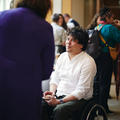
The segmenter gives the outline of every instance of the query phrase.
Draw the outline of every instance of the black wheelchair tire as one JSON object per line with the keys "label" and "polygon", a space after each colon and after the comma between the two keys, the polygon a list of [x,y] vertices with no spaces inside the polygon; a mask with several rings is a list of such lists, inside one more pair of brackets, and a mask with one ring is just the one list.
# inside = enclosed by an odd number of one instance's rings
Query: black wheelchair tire
{"label": "black wheelchair tire", "polygon": [[99,120],[108,120],[107,115],[104,109],[101,105],[96,104],[92,102],[90,103],[92,104],[88,104],[90,105],[85,108],[87,109],[84,109],[83,113],[80,120],[96,120],[98,116],[100,118],[101,116],[101,119]]}

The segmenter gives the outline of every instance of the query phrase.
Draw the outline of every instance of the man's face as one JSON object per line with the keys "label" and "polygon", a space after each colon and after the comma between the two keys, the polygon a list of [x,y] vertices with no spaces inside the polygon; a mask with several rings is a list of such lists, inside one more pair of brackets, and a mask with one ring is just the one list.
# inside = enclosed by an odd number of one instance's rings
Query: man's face
{"label": "man's face", "polygon": [[66,24],[69,20],[69,17],[65,16],[64,17]]}
{"label": "man's face", "polygon": [[82,51],[83,45],[79,44],[77,39],[76,41],[71,35],[69,35],[66,41],[66,50],[68,53],[77,54],[78,54]]}

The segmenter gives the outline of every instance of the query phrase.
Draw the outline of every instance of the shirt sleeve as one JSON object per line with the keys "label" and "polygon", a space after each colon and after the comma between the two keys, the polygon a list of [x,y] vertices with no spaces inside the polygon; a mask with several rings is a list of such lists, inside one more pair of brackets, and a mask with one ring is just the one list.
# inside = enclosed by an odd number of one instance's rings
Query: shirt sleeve
{"label": "shirt sleeve", "polygon": [[75,26],[72,22],[68,22],[67,25],[69,29],[71,29],[75,27]]}
{"label": "shirt sleeve", "polygon": [[96,65],[94,61],[87,61],[83,66],[81,70],[80,77],[79,76],[79,81],[76,88],[72,93],[72,95],[76,97],[76,98],[80,100],[81,98],[85,98],[85,95],[90,91],[94,92],[93,91],[93,83],[94,77],[96,74]]}
{"label": "shirt sleeve", "polygon": [[62,60],[61,59],[62,54],[58,59],[55,65],[55,71],[53,71],[51,76],[50,79],[50,84],[56,84],[58,86],[60,80],[59,77],[60,79],[59,75],[59,71],[61,64]]}

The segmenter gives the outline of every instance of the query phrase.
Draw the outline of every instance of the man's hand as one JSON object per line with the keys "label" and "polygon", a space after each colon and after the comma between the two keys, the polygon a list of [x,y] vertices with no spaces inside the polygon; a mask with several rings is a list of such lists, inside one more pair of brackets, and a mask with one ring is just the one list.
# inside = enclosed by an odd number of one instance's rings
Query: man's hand
{"label": "man's hand", "polygon": [[46,102],[49,101],[53,96],[54,98],[54,93],[49,91],[47,91],[43,93],[43,98]]}
{"label": "man's hand", "polygon": [[47,95],[54,96],[54,93],[50,91],[46,91],[43,93],[43,97],[46,97]]}
{"label": "man's hand", "polygon": [[56,97],[52,97],[50,100],[46,101],[50,106],[57,106],[55,105],[60,104],[60,102],[57,98],[56,100]]}

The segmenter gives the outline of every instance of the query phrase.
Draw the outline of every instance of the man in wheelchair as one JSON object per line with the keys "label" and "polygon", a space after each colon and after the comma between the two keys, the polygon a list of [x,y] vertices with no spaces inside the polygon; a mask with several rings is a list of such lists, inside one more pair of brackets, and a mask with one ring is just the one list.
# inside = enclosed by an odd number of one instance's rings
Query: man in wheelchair
{"label": "man in wheelchair", "polygon": [[94,77],[96,74],[96,65],[92,57],[89,56],[85,51],[87,44],[89,37],[88,39],[88,34],[81,28],[73,28],[68,34],[68,38],[66,42],[66,52],[60,55],[55,66],[55,71],[52,73],[50,83],[50,90],[43,93],[42,110],[42,120],[51,120],[49,119],[58,120],[69,120],[69,119],[73,113],[83,107],[82,104],[88,99],[92,97],[93,93],[93,85]]}

